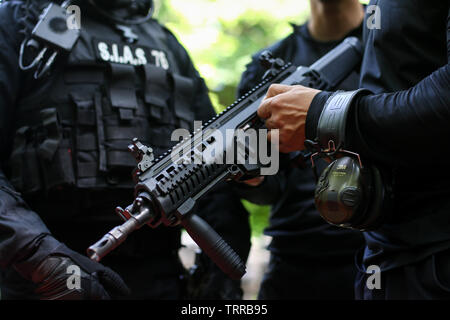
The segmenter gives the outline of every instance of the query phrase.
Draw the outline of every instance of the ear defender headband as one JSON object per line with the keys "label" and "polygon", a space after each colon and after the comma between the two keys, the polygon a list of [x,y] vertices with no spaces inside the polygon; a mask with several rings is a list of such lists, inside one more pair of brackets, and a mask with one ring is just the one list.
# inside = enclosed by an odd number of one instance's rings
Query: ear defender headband
{"label": "ear defender headband", "polygon": [[347,92],[339,91],[335,93],[328,99],[319,119],[316,141],[306,141],[307,148],[315,152],[311,157],[313,168],[317,178],[317,174],[314,162],[314,157],[318,156],[331,161],[330,165],[324,170],[318,179],[315,191],[315,202],[317,209],[324,220],[333,225],[365,231],[377,228],[384,220],[388,205],[385,182],[379,169],[373,165],[363,164],[360,155],[345,149],[346,128],[349,111],[357,97],[371,93],[365,89]]}

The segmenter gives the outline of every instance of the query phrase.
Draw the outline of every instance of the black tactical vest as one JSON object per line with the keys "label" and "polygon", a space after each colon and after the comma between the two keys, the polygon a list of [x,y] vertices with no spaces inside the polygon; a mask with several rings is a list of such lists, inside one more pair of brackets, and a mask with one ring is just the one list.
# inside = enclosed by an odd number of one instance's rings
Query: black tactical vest
{"label": "black tactical vest", "polygon": [[82,189],[129,188],[133,186],[131,172],[137,163],[126,149],[133,137],[137,137],[154,148],[156,155],[172,145],[170,138],[172,131],[180,126],[189,129],[195,119],[192,108],[195,80],[180,75],[180,61],[176,61],[168,47],[166,33],[155,20],[133,27],[140,40],[130,45],[112,25],[98,23],[86,17],[82,20],[81,36],[72,52],[52,70],[52,76],[38,84],[36,90],[26,93],[16,106],[15,123],[16,132],[13,149],[10,159],[11,175],[10,179],[14,186],[25,195],[67,187]]}

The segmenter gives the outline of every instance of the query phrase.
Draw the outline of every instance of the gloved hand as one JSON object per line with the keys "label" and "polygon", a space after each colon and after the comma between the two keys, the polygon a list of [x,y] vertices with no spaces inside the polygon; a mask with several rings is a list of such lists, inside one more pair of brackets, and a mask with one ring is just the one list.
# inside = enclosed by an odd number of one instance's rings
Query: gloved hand
{"label": "gloved hand", "polygon": [[128,295],[130,290],[118,274],[99,263],[95,262],[84,256],[70,249],[63,244],[59,244],[56,248],[52,249],[48,255],[43,259],[36,259],[37,253],[25,261],[17,265],[16,268],[24,277],[36,284],[35,292],[38,298],[44,300],[104,300]]}
{"label": "gloved hand", "polygon": [[98,268],[93,272],[89,272],[81,267],[69,257],[58,255],[47,257],[32,274],[32,280],[37,286],[35,292],[41,300],[106,300],[111,298],[111,296],[121,296],[129,294],[129,290],[119,275],[110,269],[99,264]]}

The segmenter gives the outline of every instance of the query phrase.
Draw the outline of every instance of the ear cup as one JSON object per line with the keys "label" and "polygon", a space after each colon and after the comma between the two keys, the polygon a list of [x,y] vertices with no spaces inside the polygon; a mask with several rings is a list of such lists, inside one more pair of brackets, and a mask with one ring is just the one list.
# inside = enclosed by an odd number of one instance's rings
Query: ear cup
{"label": "ear cup", "polygon": [[390,210],[390,204],[388,192],[389,187],[388,178],[383,176],[382,172],[377,166],[370,166],[366,174],[368,177],[367,192],[370,197],[370,199],[363,213],[361,211],[361,220],[355,224],[355,227],[360,230],[373,230],[379,227],[386,219]]}
{"label": "ear cup", "polygon": [[385,220],[388,210],[385,182],[381,172],[376,166],[368,166],[362,169],[359,166],[359,161],[351,157],[342,157],[332,162],[323,172],[319,179],[315,192],[315,199],[316,207],[320,214],[328,223],[342,227],[354,228],[362,231],[375,229],[381,225]]}
{"label": "ear cup", "polygon": [[367,201],[364,194],[360,170],[358,163],[352,157],[343,157],[336,160],[325,169],[319,179],[315,192],[315,200],[316,206],[319,212],[324,219],[331,224],[337,225],[343,227],[351,227],[351,221],[353,221]]}

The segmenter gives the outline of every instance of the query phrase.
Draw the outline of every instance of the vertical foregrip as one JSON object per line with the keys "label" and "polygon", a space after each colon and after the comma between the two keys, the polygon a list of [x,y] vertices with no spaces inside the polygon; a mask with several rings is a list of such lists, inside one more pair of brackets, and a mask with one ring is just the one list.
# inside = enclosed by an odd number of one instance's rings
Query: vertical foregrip
{"label": "vertical foregrip", "polygon": [[225,273],[231,278],[237,280],[242,278],[246,271],[246,268],[244,263],[231,247],[200,217],[194,214],[189,214],[181,220],[181,223],[192,238],[199,246],[221,269]]}

